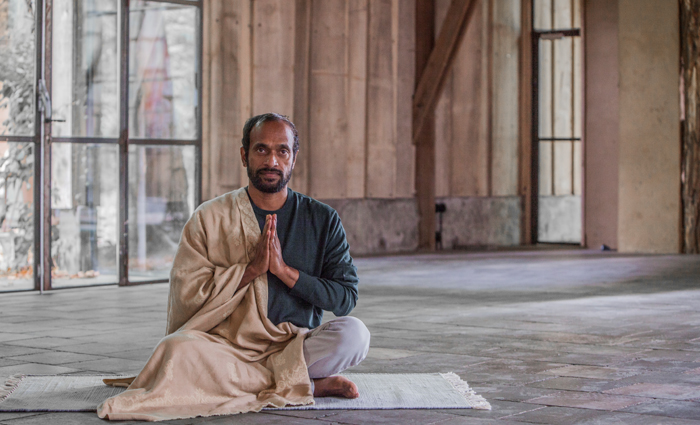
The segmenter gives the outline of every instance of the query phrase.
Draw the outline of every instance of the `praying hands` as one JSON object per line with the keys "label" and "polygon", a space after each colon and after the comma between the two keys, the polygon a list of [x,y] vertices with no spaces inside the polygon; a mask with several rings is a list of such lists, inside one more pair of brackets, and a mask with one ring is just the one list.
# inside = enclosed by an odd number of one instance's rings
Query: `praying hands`
{"label": "praying hands", "polygon": [[266,215],[265,225],[260,238],[256,247],[253,259],[248,265],[244,273],[238,288],[239,289],[246,285],[257,277],[268,271],[276,276],[289,288],[293,288],[299,277],[299,271],[286,265],[282,256],[282,250],[277,232],[277,214]]}

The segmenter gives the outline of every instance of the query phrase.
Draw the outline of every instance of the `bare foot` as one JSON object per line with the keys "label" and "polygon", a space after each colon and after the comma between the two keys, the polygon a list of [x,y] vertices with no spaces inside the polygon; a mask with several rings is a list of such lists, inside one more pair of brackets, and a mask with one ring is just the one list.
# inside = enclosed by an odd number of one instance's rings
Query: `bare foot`
{"label": "bare foot", "polygon": [[351,381],[344,377],[340,376],[332,376],[326,378],[314,379],[314,397],[322,397],[333,396],[347,398],[351,399],[359,397],[359,392],[356,385]]}

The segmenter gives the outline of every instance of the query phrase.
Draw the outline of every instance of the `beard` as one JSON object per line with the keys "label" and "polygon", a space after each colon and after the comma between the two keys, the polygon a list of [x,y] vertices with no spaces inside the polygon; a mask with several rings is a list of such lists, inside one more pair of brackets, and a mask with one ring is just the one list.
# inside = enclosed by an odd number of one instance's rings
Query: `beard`
{"label": "beard", "polygon": [[[262,168],[255,170],[251,169],[250,164],[247,167],[247,174],[252,185],[258,190],[264,193],[278,193],[287,185],[291,177],[292,169],[286,174],[281,170],[266,168]],[[261,174],[266,172],[272,172],[277,174],[280,178],[275,182],[268,182]]]}

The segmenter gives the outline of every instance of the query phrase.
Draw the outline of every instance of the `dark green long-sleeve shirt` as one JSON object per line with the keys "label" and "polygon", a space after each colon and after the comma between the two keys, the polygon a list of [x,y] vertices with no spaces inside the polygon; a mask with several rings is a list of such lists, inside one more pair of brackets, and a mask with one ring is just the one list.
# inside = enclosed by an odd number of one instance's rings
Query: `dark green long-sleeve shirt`
{"label": "dark green long-sleeve shirt", "polygon": [[277,231],[285,263],[299,271],[299,279],[291,290],[276,276],[268,271],[268,318],[276,324],[288,321],[299,327],[314,328],[320,325],[324,311],[332,311],[337,317],[349,314],[355,306],[358,298],[357,286],[359,281],[356,268],[349,253],[349,246],[338,213],[330,207],[309,197],[288,189],[288,197],[283,207],[276,211],[266,211],[259,208],[250,200],[262,232],[267,214],[277,214]]}

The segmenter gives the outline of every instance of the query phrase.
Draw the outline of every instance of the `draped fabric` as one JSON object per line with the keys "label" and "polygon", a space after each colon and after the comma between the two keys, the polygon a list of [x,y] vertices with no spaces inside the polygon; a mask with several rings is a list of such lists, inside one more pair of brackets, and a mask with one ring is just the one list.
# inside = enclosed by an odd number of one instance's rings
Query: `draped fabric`
{"label": "draped fabric", "polygon": [[97,409],[99,417],[114,420],[143,420],[154,421],[259,411],[264,407],[313,404],[312,389],[303,354],[303,341],[308,330],[285,322],[275,326],[267,317],[267,279],[265,273],[237,292],[237,287],[254,250],[261,233],[248,197],[243,188],[211,200],[197,209],[184,228],[171,275],[166,337],[159,343],[138,377],[105,381],[110,385],[129,385],[126,391],[103,402]]}

